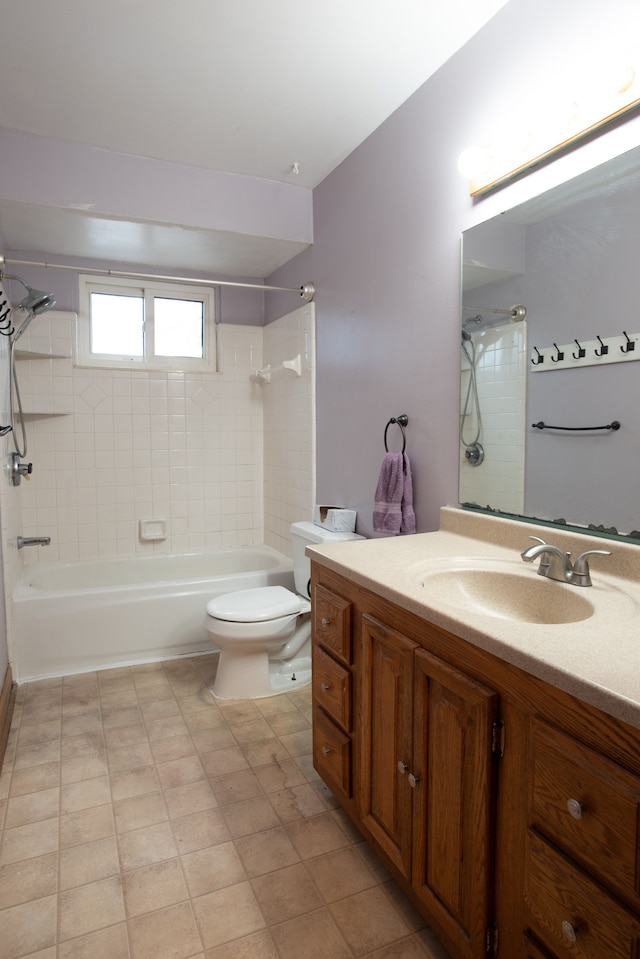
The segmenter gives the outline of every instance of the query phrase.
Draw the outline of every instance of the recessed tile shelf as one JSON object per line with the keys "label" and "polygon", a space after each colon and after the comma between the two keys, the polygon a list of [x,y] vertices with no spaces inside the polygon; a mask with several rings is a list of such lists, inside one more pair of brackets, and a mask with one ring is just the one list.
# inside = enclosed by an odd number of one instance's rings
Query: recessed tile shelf
{"label": "recessed tile shelf", "polygon": [[24,349],[15,349],[15,358],[18,360],[45,359],[71,359],[71,353],[52,353],[36,351]]}

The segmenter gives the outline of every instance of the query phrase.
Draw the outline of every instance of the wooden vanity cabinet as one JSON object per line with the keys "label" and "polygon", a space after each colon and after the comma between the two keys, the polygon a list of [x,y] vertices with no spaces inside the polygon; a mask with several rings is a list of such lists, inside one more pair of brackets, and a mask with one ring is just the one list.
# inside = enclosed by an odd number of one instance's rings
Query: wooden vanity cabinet
{"label": "wooden vanity cabinet", "polygon": [[455,959],[481,959],[489,955],[515,959],[640,959],[640,732],[412,614],[321,565],[312,562],[314,735],[314,766],[419,909]]}

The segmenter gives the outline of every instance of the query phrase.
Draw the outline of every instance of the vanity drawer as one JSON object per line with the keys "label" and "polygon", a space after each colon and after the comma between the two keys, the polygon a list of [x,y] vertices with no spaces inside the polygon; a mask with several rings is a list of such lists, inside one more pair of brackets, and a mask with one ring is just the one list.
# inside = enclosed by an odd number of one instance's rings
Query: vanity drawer
{"label": "vanity drawer", "polygon": [[316,707],[314,711],[313,732],[313,751],[314,767],[327,783],[348,798],[352,796],[351,785],[351,740],[323,712],[320,708]]}
{"label": "vanity drawer", "polygon": [[589,872],[631,902],[638,904],[640,889],[638,871],[639,847],[640,779],[601,755],[548,725],[532,719],[532,779],[529,790],[529,825],[548,838]]}
{"label": "vanity drawer", "polygon": [[352,631],[351,627],[352,613],[352,604],[346,600],[317,583],[314,590],[313,615],[313,628],[315,640],[331,652],[346,665],[350,665],[352,661]]}
{"label": "vanity drawer", "polygon": [[340,665],[317,645],[313,654],[313,667],[312,674],[314,701],[347,732],[351,730],[351,675],[348,669]]}
{"label": "vanity drawer", "polygon": [[540,941],[550,948],[557,959],[629,959],[638,955],[640,947],[640,921],[616,902],[599,886],[540,838],[528,833],[528,853],[525,876],[525,899],[530,929]]}

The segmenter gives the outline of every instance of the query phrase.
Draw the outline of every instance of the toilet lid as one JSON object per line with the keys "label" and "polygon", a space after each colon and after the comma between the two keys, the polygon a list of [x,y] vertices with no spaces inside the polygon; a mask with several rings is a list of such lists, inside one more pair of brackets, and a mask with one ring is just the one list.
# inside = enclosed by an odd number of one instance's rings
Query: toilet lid
{"label": "toilet lid", "polygon": [[207,614],[221,620],[236,622],[260,622],[298,613],[301,609],[301,598],[291,591],[281,586],[272,586],[243,590],[229,593],[213,598],[207,605]]}

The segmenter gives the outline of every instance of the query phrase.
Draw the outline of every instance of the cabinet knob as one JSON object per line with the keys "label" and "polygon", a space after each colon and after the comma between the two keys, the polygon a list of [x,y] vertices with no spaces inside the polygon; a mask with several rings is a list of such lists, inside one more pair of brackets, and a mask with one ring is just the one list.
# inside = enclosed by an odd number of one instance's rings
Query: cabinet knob
{"label": "cabinet knob", "polygon": [[326,692],[331,688],[329,683],[323,682],[320,687],[322,691]]}
{"label": "cabinet knob", "polygon": [[321,752],[322,750],[322,755],[326,757],[330,754],[331,750],[328,746],[323,746]]}
{"label": "cabinet knob", "polygon": [[328,618],[324,617],[321,618],[320,624],[323,629],[327,629],[330,625],[332,621]]}
{"label": "cabinet knob", "polygon": [[583,814],[585,810],[585,806],[577,800],[569,798],[566,803],[567,809],[572,818],[579,820],[583,818]]}
{"label": "cabinet knob", "polygon": [[572,943],[576,943],[577,939],[577,929],[573,925],[573,924],[566,920],[564,920],[561,925],[562,933],[564,937],[568,942]]}
{"label": "cabinet knob", "polygon": [[408,781],[411,788],[415,788],[416,784],[420,781],[420,777],[410,773],[408,777]]}
{"label": "cabinet knob", "polygon": [[401,760],[399,760],[397,764],[397,768],[400,774],[404,775],[405,773],[408,769],[408,764],[405,763]]}

